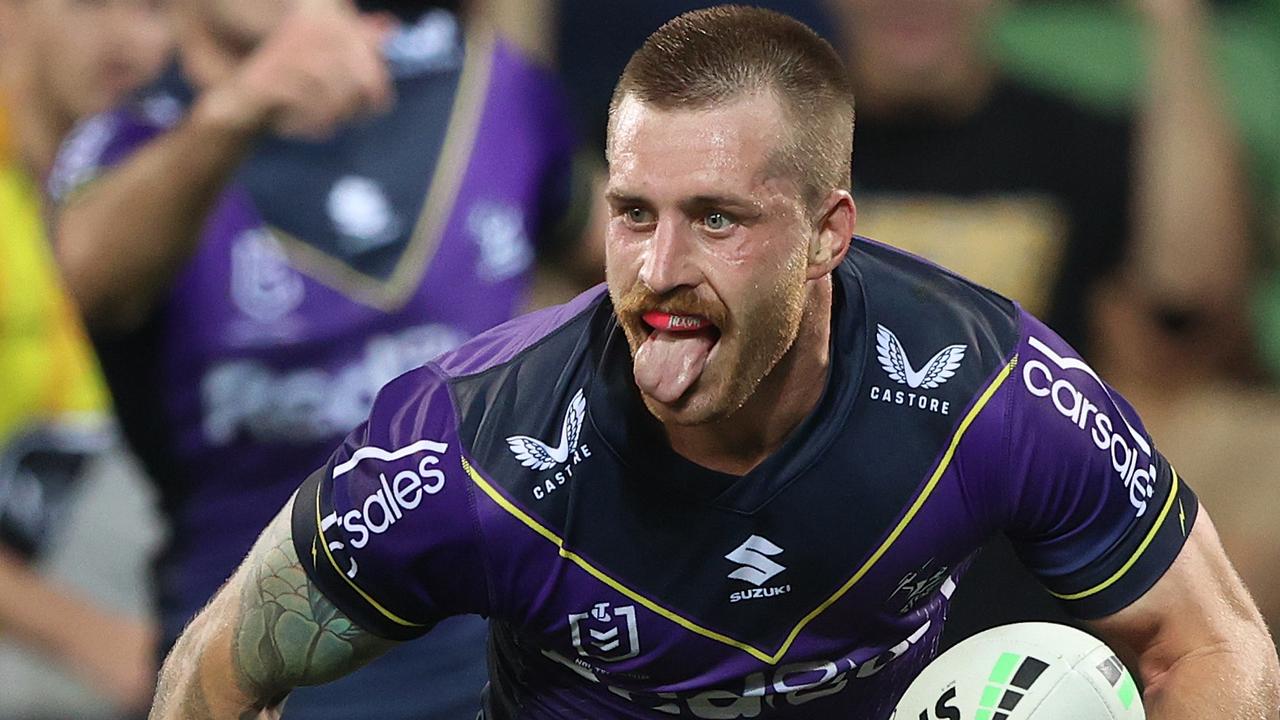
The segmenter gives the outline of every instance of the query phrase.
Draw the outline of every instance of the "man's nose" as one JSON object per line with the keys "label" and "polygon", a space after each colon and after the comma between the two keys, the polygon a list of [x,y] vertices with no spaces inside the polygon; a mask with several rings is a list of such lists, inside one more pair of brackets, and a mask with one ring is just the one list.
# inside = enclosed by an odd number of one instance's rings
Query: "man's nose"
{"label": "man's nose", "polygon": [[659,220],[647,244],[644,260],[640,272],[640,279],[655,293],[662,294],[682,286],[694,286],[698,284],[700,276],[693,259],[694,245],[687,226],[674,219],[663,218]]}

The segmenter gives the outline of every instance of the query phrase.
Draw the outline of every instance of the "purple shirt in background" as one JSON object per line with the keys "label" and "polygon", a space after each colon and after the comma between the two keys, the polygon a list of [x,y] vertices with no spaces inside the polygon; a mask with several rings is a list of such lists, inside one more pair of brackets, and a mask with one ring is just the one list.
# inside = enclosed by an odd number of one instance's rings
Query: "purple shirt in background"
{"label": "purple shirt in background", "polygon": [[[172,533],[157,565],[158,598],[166,646],[226,579],[292,492],[369,412],[375,392],[386,382],[516,314],[527,299],[536,242],[564,215],[572,142],[562,98],[552,76],[505,43],[481,32],[463,36],[452,15],[435,10],[391,40],[386,49],[396,83],[397,105],[391,113],[345,130],[330,142],[313,144],[264,138],[209,217],[199,246],[148,327],[133,337],[100,343],[129,434],[159,486]],[[88,121],[65,145],[50,185],[56,200],[61,200],[174,125],[185,111],[181,93],[154,93],[132,106]],[[475,621],[419,656],[433,655],[444,676],[433,685],[417,674],[413,682],[426,697],[467,693],[474,714],[481,685],[450,688],[483,676],[484,627]],[[385,717],[358,704],[378,699],[348,692],[355,716]],[[406,717],[459,717],[458,711],[398,710]],[[347,717],[338,702],[332,717]]]}

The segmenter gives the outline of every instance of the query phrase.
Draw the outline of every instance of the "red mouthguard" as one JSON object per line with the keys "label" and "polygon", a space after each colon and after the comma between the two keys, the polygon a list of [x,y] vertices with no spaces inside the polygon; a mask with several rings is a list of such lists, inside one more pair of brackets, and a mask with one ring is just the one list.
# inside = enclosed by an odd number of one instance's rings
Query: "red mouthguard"
{"label": "red mouthguard", "polygon": [[659,311],[649,311],[644,313],[642,317],[644,321],[656,329],[674,332],[688,332],[700,330],[710,324],[707,319],[697,316],[677,315]]}

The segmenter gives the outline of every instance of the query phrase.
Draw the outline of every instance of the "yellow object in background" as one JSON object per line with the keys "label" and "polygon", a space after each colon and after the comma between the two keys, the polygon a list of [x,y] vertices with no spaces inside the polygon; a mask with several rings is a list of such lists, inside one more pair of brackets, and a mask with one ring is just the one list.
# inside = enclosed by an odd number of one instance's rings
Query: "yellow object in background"
{"label": "yellow object in background", "polygon": [[18,159],[5,114],[4,104],[0,101],[0,457],[14,438],[53,426],[72,425],[82,432],[93,427],[103,428],[107,425],[109,398],[79,318],[60,281],[44,229],[39,190]]}

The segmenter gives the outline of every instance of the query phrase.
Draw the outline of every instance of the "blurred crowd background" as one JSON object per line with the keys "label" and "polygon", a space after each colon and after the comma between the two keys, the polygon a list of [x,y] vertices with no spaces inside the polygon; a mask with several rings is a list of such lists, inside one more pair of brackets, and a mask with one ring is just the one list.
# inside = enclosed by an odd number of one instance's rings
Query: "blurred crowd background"
{"label": "blurred crowd background", "polygon": [[[231,467],[217,453],[199,454],[154,399],[160,376],[184,366],[159,362],[159,353],[211,354],[207,316],[238,307],[251,324],[227,325],[269,356],[270,343],[293,348],[289,314],[312,285],[343,289],[352,271],[366,289],[346,291],[366,319],[363,341],[397,333],[395,370],[411,366],[521,309],[567,298],[600,278],[603,211],[598,201],[609,94],[629,55],[654,28],[679,12],[709,4],[681,0],[467,0],[454,3],[368,0],[350,33],[376,32],[390,77],[369,79],[370,88],[327,88],[359,100],[315,117],[301,97],[274,100],[302,110],[254,118],[250,144],[217,138],[175,149],[183,115],[226,108],[210,100],[236,75],[244,86],[248,66],[262,90],[309,52],[304,23],[294,21],[338,0],[0,0],[0,719],[135,718],[144,712],[158,656],[202,591],[175,574],[224,576],[243,549],[234,542],[206,568],[202,553],[221,533],[184,509],[206,486],[185,487],[184,467],[252,475],[271,463]],[[1273,630],[1280,629],[1280,0],[776,0],[760,3],[811,24],[848,59],[858,99],[853,193],[859,208],[858,232],[936,260],[1009,295],[1052,323],[1138,409],[1163,452],[1197,491]],[[217,432],[269,437],[258,445],[273,454],[294,429],[350,419],[248,373],[166,379],[172,386],[203,384],[203,403],[219,396],[232,416]],[[996,543],[974,571],[1002,588],[999,600],[976,600],[963,584],[956,609],[957,632],[1036,614],[1048,605],[1010,568],[1009,549]],[[403,235],[411,259],[421,237],[436,233],[417,264],[448,263],[455,235],[472,238],[476,278],[445,268],[431,282],[449,291],[398,295],[402,255],[378,255]],[[226,196],[241,187],[262,216],[265,234],[237,235],[230,260],[250,280],[220,280],[212,264],[219,223],[231,223]],[[479,204],[455,223],[449,194],[474,193],[463,173],[488,173],[493,185],[510,182],[510,204]],[[356,170],[404,156],[410,199],[386,198]],[[471,86],[487,88],[472,148],[458,153],[459,113],[435,106],[473,102]],[[284,499],[255,494],[259,478],[239,477],[218,497],[269,512]],[[469,61],[452,58],[454,35],[471,48],[498,47],[478,82]],[[301,464],[319,467],[333,442],[323,431],[298,444]],[[409,83],[456,68],[444,91]],[[121,112],[144,117],[124,148]],[[341,393],[340,380],[297,392]],[[294,404],[292,416],[253,403]],[[377,83],[393,84],[396,98],[381,97]],[[181,327],[195,328],[176,352]]]}

